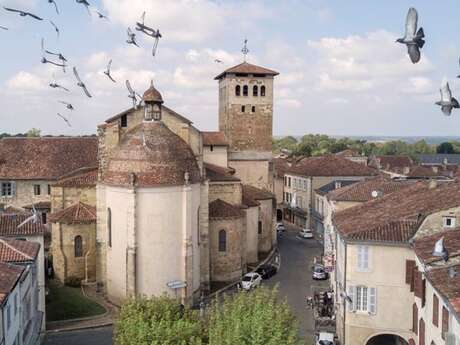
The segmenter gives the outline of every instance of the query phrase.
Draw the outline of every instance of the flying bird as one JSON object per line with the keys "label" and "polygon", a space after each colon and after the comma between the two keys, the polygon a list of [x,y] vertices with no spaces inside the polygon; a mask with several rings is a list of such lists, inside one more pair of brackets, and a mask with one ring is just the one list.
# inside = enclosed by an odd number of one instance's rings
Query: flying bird
{"label": "flying bird", "polygon": [[129,93],[128,97],[132,100],[133,104],[133,108],[136,109],[137,109],[138,106],[137,101],[137,97],[139,97],[141,101],[142,99],[142,98],[139,94],[134,91],[130,84],[129,80],[126,80],[126,86],[129,92]]}
{"label": "flying bird", "polygon": [[[66,71],[65,69],[67,60],[63,55],[59,53],[55,53],[45,49],[44,44],[44,40],[42,37],[41,43],[42,57],[41,62],[45,64],[48,63],[52,64],[59,67],[62,67],[64,72]],[[58,58],[62,63],[57,63],[47,59],[45,54],[48,54],[57,56]]]}
{"label": "flying bird", "polygon": [[61,114],[59,113],[56,114],[63,119],[70,128],[71,126],[71,125],[68,119]]}
{"label": "flying bird", "polygon": [[90,5],[88,1],[86,0],[76,0],[77,3],[80,4],[84,5],[86,8],[90,16],[91,16],[90,7]]}
{"label": "flying bird", "polygon": [[109,19],[108,17],[97,10],[95,11],[98,16],[99,19],[104,19],[108,20]]}
{"label": "flying bird", "polygon": [[56,32],[58,39],[60,35],[60,31],[59,29],[55,23],[53,21],[49,20],[50,23],[53,27]]}
{"label": "flying bird", "polygon": [[90,98],[92,97],[85,85],[80,78],[77,71],[76,67],[73,67],[73,72],[78,82],[77,81],[77,86],[81,87],[86,95],[86,96]]}
{"label": "flying bird", "polygon": [[1,26],[0,25],[0,29],[5,30],[9,30],[7,27]]}
{"label": "flying bird", "polygon": [[18,229],[31,222],[35,224],[40,221],[41,223],[41,218],[40,214],[35,208],[34,204],[31,206],[33,207],[32,214],[30,217],[26,218],[23,222],[18,225]]}
{"label": "flying bird", "polygon": [[432,255],[436,257],[440,257],[445,261],[447,262],[449,258],[449,255],[447,250],[444,245],[443,240],[444,242],[444,237],[441,237],[435,244],[435,246]]}
{"label": "flying bird", "polygon": [[29,12],[24,11],[11,8],[10,8],[3,6],[4,9],[11,12],[17,13],[21,16],[23,17],[30,16],[30,17],[35,19],[41,21],[44,19],[36,15]]}
{"label": "flying bird", "polygon": [[445,85],[441,87],[440,91],[441,95],[441,101],[436,102],[435,104],[441,106],[442,111],[446,116],[450,116],[453,108],[460,108],[459,102],[453,97],[452,98],[452,93],[450,89],[449,84],[447,81]]}
{"label": "flying bird", "polygon": [[159,40],[162,36],[159,30],[160,29],[153,29],[153,28],[146,25],[145,24],[145,16],[146,12],[144,11],[141,17],[142,22],[136,22],[136,30],[141,32],[155,39],[152,51],[152,55],[155,56],[157,51]]}
{"label": "flying bird", "polygon": [[110,60],[107,66],[106,72],[105,70],[104,73],[112,82],[116,83],[116,82],[111,75],[111,70],[112,60]]}
{"label": "flying bird", "polygon": [[128,27],[127,31],[128,39],[126,42],[129,44],[132,44],[138,47],[140,47],[139,46],[136,41],[136,34],[133,32],[132,32],[131,28]]}
{"label": "flying bird", "polygon": [[70,92],[70,90],[62,86],[56,82],[54,74],[53,75],[53,82],[52,82],[48,85],[52,88],[58,88],[68,92]]}
{"label": "flying bird", "polygon": [[223,63],[223,61],[219,59],[215,59],[214,62],[219,63]]}
{"label": "flying bird", "polygon": [[71,111],[75,110],[74,109],[73,105],[67,102],[61,101],[58,102],[61,103],[67,106],[66,107],[66,108]]}
{"label": "flying bird", "polygon": [[49,5],[50,4],[53,4],[55,7],[56,13],[59,15],[60,14],[59,11],[57,4],[55,1],[56,0],[48,0]]}
{"label": "flying bird", "polygon": [[421,26],[417,31],[418,23],[418,14],[415,8],[410,8],[407,15],[406,22],[405,36],[396,40],[396,42],[406,45],[408,50],[408,54],[411,60],[414,64],[419,62],[421,57],[420,50],[424,45],[426,41],[422,39],[425,37],[424,32]]}

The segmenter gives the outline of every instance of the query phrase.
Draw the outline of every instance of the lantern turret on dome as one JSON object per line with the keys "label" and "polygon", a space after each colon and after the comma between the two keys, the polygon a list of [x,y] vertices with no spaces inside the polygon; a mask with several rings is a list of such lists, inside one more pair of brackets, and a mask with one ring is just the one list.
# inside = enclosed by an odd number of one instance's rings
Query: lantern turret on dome
{"label": "lantern turret on dome", "polygon": [[159,91],[155,88],[153,84],[153,79],[149,88],[145,91],[143,96],[143,100],[145,104],[144,117],[144,121],[149,122],[157,122],[162,120],[162,108],[163,100],[162,96]]}

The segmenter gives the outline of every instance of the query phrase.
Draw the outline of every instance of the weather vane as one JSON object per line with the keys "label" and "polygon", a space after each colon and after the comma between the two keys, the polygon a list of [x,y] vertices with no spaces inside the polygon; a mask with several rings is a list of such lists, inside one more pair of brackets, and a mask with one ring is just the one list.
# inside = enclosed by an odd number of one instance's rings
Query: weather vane
{"label": "weather vane", "polygon": [[246,62],[246,58],[248,53],[249,53],[249,49],[247,48],[247,44],[248,40],[246,38],[244,41],[244,45],[241,51],[243,53],[244,57],[244,62]]}

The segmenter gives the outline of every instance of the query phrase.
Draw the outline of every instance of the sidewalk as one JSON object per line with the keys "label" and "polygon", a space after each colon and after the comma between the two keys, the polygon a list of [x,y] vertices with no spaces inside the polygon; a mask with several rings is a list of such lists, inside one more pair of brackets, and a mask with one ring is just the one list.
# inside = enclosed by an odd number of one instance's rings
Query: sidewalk
{"label": "sidewalk", "polygon": [[96,285],[87,285],[82,287],[82,293],[88,298],[100,304],[106,309],[106,313],[97,316],[85,318],[69,320],[50,322],[46,323],[46,332],[56,332],[96,328],[112,325],[114,320],[117,318],[119,311],[118,307],[106,301],[102,294],[96,292]]}

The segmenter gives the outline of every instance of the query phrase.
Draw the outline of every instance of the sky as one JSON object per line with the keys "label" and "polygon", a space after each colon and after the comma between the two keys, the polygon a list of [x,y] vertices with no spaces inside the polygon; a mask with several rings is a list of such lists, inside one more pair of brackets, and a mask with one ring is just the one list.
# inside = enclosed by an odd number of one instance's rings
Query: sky
{"label": "sky", "polygon": [[[73,0],[56,0],[60,11],[58,16],[48,0],[0,0],[0,5],[30,11],[46,19],[41,22],[19,16],[0,9],[0,25],[8,27],[8,31],[0,30],[2,53],[0,64],[0,132],[24,132],[33,127],[41,129],[43,134],[64,135],[93,134],[104,120],[129,108],[131,104],[123,81],[129,79],[135,90],[142,94],[153,79],[168,106],[191,120],[199,130],[218,130],[218,84],[213,78],[223,70],[241,62],[243,58],[241,51],[243,40],[248,39],[248,61],[280,72],[275,81],[274,118],[274,135],[302,135],[308,133],[322,133],[332,135],[436,136],[460,135],[460,110],[456,110],[451,117],[445,117],[434,103],[439,100],[439,87],[443,81],[449,81],[455,97],[460,98],[459,60],[460,4],[457,0],[431,1],[325,0],[88,0],[94,8],[108,16],[109,20],[99,19],[96,14],[89,15],[84,6]],[[419,14],[419,25],[424,28],[427,42],[423,49],[421,62],[413,66],[404,46],[394,42],[403,35],[406,14],[410,6],[415,6]],[[138,33],[139,48],[126,43],[128,26],[132,28],[145,10],[145,23],[159,29],[163,36],[156,57],[151,54],[153,39]],[[41,64],[41,41],[43,37],[47,49],[59,51],[70,60],[67,73],[54,66]],[[70,69],[76,67],[94,98],[88,99],[77,86]],[[103,73],[109,59],[113,59],[112,74],[118,83],[112,83]],[[70,93],[48,87],[54,75],[57,82],[71,89]],[[76,109],[70,112],[59,101],[71,102]],[[59,39],[48,20],[55,22],[61,31]],[[70,120],[71,128],[57,116],[58,111]]]}

